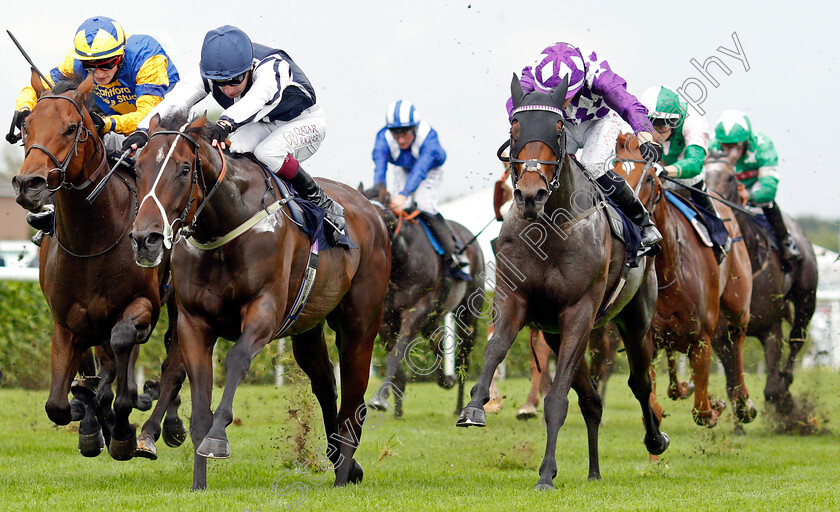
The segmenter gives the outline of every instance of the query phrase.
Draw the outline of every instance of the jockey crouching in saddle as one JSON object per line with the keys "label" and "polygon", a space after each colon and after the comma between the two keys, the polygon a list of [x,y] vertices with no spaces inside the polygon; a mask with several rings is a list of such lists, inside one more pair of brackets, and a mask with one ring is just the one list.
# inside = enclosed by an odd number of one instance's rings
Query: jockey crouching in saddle
{"label": "jockey crouching in saddle", "polygon": [[[124,137],[133,132],[139,123],[163,98],[179,79],[177,70],[158,41],[147,35],[126,35],[121,25],[112,19],[104,16],[97,16],[84,21],[77,30],[74,40],[74,49],[69,52],[62,63],[51,71],[48,77],[53,83],[44,85],[50,87],[55,83],[76,76],[84,77],[89,71],[93,73],[95,102],[102,115],[89,111],[90,115],[104,144],[109,157],[118,158]],[[54,227],[54,205],[46,205],[42,211],[27,214],[27,222],[39,231],[32,239],[33,243],[40,245],[45,234],[52,235]],[[20,93],[16,102],[16,124],[19,129],[23,128],[25,118],[37,102],[36,92],[28,85]]]}
{"label": "jockey crouching in saddle", "polygon": [[185,112],[209,94],[225,109],[213,129],[212,144],[235,153],[251,153],[270,171],[291,184],[299,195],[325,210],[325,233],[334,245],[345,231],[344,208],[328,197],[321,187],[299,164],[317,151],[326,134],[326,117],[316,102],[315,91],[305,74],[284,51],[253,43],[243,31],[229,24],[207,32],[201,51],[200,65],[179,83],[124,142],[126,148],[138,149],[148,142],[148,129],[151,118],[157,113],[164,117],[174,112]]}
{"label": "jockey crouching in saddle", "polygon": [[[386,125],[377,134],[372,156],[375,164],[374,177],[375,186],[386,188],[391,192],[390,206],[396,215],[402,215],[411,197],[419,215],[433,233],[444,253],[443,257],[452,278],[470,281],[469,260],[463,252],[458,252],[454,235],[443,217],[437,210],[440,189],[442,182],[442,166],[446,159],[446,153],[440,144],[437,133],[426,121],[421,121],[415,105],[407,100],[398,100],[389,105],[386,112]],[[396,167],[391,174],[391,187],[386,184],[389,163]]]}
{"label": "jockey crouching in saddle", "polygon": [[[705,116],[695,111],[689,111],[687,103],[681,100],[674,90],[665,86],[655,86],[644,91],[639,99],[648,111],[648,116],[654,128],[654,137],[663,145],[664,153],[661,161],[664,166],[656,163],[657,174],[669,177],[689,189],[692,202],[721,219],[708,192],[705,182],[705,172],[703,168],[710,140],[709,126]],[[718,232],[717,236],[710,236],[717,261],[721,263],[732,243],[721,220],[717,226],[708,226],[710,234]],[[703,221],[708,223],[713,221],[702,216]],[[727,240],[722,245],[714,240],[723,240]]]}
{"label": "jockey crouching in saddle", "polygon": [[[522,70],[520,82],[525,93],[536,90],[548,92],[559,85],[568,74],[569,81],[563,113],[567,145],[566,150],[570,156],[582,149],[579,163],[610,199],[641,231],[641,248],[655,246],[663,237],[651,220],[648,212],[631,187],[612,169],[621,118],[630,125],[640,142],[639,149],[646,161],[653,163],[661,159],[663,147],[654,139],[646,108],[627,90],[625,80],[613,72],[606,60],[599,58],[594,51],[560,42],[544,49],[534,62]],[[510,98],[507,103],[508,115],[512,113],[513,106]]]}
{"label": "jockey crouching in saddle", "polygon": [[757,206],[761,207],[780,245],[785,272],[792,270],[791,263],[803,259],[801,254],[785,225],[782,213],[775,201],[779,179],[778,174],[778,157],[773,142],[765,134],[753,132],[749,118],[742,112],[734,110],[725,110],[721,115],[715,127],[715,138],[710,145],[712,150],[725,152],[737,159],[735,166],[738,180],[745,187],[742,191],[742,199]]}

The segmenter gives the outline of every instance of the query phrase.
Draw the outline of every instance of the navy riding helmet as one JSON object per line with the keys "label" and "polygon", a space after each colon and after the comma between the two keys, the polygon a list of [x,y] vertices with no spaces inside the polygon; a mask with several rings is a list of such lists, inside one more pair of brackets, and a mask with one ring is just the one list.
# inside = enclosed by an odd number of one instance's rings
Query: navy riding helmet
{"label": "navy riding helmet", "polygon": [[229,25],[225,25],[207,32],[202,46],[200,64],[200,73],[203,78],[217,81],[231,79],[243,74],[251,68],[253,60],[253,48],[250,38],[239,28]]}

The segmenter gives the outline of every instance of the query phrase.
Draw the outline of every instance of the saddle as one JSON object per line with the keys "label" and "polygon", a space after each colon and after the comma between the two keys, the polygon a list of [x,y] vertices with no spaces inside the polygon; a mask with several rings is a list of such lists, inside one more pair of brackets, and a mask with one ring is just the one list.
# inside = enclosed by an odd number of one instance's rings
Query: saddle
{"label": "saddle", "polygon": [[722,247],[726,244],[729,237],[729,234],[722,219],[687,198],[677,194],[669,190],[665,190],[665,195],[668,200],[689,222],[702,241],[706,246],[711,248],[716,244]]}

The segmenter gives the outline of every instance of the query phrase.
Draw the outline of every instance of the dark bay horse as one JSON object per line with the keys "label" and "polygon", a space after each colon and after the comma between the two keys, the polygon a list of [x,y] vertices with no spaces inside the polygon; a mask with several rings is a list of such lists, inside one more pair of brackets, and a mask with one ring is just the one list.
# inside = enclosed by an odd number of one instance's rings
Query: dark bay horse
{"label": "dark bay horse", "polygon": [[[157,116],[151,120],[149,141],[138,161],[138,197],[144,197],[131,234],[136,262],[145,267],[157,266],[163,259],[164,247],[172,244],[171,270],[178,311],[178,344],[189,376],[192,400],[191,435],[195,447],[193,489],[206,489],[206,458],[228,458],[230,450],[225,428],[233,421],[233,396],[254,358],[271,340],[291,335],[294,357],[312,382],[312,389],[321,406],[328,440],[327,455],[334,466],[337,486],[362,481],[363,469],[352,457],[358,445],[366,412],[363,397],[367,387],[373,344],[380,326],[391,265],[389,235],[376,207],[355,190],[329,180],[320,180],[328,194],[345,207],[348,234],[359,247],[352,249],[317,247],[288,217],[283,201],[269,202],[274,192],[261,168],[249,159],[224,157],[206,141],[205,116],[187,124],[184,119],[161,123]],[[225,359],[226,382],[222,398],[214,414],[211,410],[212,376],[212,350],[218,337],[236,340]],[[327,322],[335,332],[340,361],[341,407],[338,411],[335,375],[327,350],[324,328]],[[311,277],[312,252],[317,253],[317,272],[308,300],[294,323],[288,324],[305,276]],[[188,228],[191,239],[181,238],[182,227]]]}
{"label": "dark bay horse", "polygon": [[[665,196],[665,188],[656,176],[653,167],[646,166],[638,149],[638,139],[623,133],[618,139],[615,171],[623,174],[627,182],[639,190],[639,197],[646,205],[663,236],[661,252],[654,259],[659,286],[656,310],[649,334],[656,347],[670,352],[677,351],[688,354],[695,387],[692,414],[697,425],[713,427],[718,423],[720,405],[710,402],[708,390],[712,356],[712,342],[721,314],[728,320],[728,332],[723,334],[732,348],[734,370],[733,375],[738,377],[728,389],[738,421],[751,422],[756,414],[743,378],[742,346],[750,316],[750,298],[752,290],[752,277],[747,250],[743,243],[735,243],[726,257],[719,265],[711,248],[705,246],[689,221]],[[725,204],[718,204],[717,208],[722,218],[731,220],[725,224],[731,238],[738,241],[741,233],[737,223],[732,220],[732,211]],[[669,358],[671,384],[669,394],[672,398],[679,397],[673,356]],[[661,415],[661,407],[657,404],[653,406]],[[650,399],[655,403],[655,393]]]}
{"label": "dark bay horse", "polygon": [[495,332],[486,347],[481,375],[471,392],[471,400],[460,415],[457,426],[485,426],[484,406],[489,400],[489,386],[494,372],[505,356],[518,332],[529,323],[544,331],[546,342],[557,354],[557,372],[544,403],[547,441],[537,489],[552,488],[557,469],[555,455],[558,433],[568,413],[570,387],[576,390],[587,428],[589,445],[589,479],[600,478],[597,441],[602,405],[583,358],[590,331],[597,325],[613,320],[624,340],[631,370],[629,384],[641,407],[646,430],[645,445],[650,454],[661,454],[667,447],[670,439],[660,430],[649,400],[652,389],[648,372],[653,350],[644,340],[654,313],[657,286],[653,263],[648,257],[642,258],[638,266],[625,272],[625,246],[612,235],[602,196],[591,179],[574,166],[565,151],[565,134],[562,122],[562,105],[568,85],[568,78],[549,94],[536,91],[525,94],[515,73],[511,85],[513,105],[510,158],[514,188],[515,208],[505,217],[497,243],[497,283],[493,303]]}
{"label": "dark bay horse", "polygon": [[[97,456],[107,442],[111,456],[121,461],[132,458],[135,452],[135,427],[128,421],[131,410],[137,403],[137,390],[133,370],[138,344],[147,340],[159,317],[163,274],[154,269],[141,269],[136,266],[127,234],[134,218],[136,201],[132,176],[118,175],[103,188],[98,200],[91,204],[85,198],[107,169],[105,152],[85,105],[93,84],[93,77],[61,82],[51,91],[46,90],[34,70],[31,83],[39,99],[25,123],[25,159],[13,181],[18,203],[28,210],[38,211],[53,193],[56,205],[55,235],[45,238],[40,250],[40,284],[54,319],[51,349],[52,377],[46,412],[51,421],[62,426],[80,418],[80,452],[88,456]],[[82,419],[67,401],[72,382],[86,351],[97,346],[100,380],[95,392],[79,387],[86,410]],[[111,412],[111,384],[116,377],[117,391]],[[177,413],[170,405],[159,401],[156,407]],[[156,409],[157,418],[162,418],[162,410]]]}
{"label": "dark bay horse", "polygon": [[[792,405],[792,398],[789,390],[793,380],[793,368],[795,360],[807,336],[807,328],[815,309],[818,278],[818,269],[813,247],[800,226],[791,218],[785,215],[785,223],[803,256],[801,260],[793,263],[793,270],[787,274],[783,271],[780,255],[770,242],[772,235],[756,223],[751,216],[735,210],[735,217],[743,233],[746,246],[749,253],[753,277],[751,316],[746,333],[759,339],[764,348],[767,371],[767,377],[764,394],[767,401],[778,406],[780,412],[787,413]],[[720,194],[722,198],[740,204],[738,189],[739,182],[735,174],[734,162],[726,155],[710,155],[705,164],[709,189]],[[787,359],[783,362],[783,319],[791,324],[788,342],[790,348]]]}
{"label": "dark bay horse", "polygon": [[[444,263],[428,240],[424,228],[418,223],[399,219],[390,208],[383,206],[381,212],[391,235],[391,278],[385,300],[383,322],[379,332],[388,352],[384,382],[377,394],[368,404],[379,409],[388,408],[388,389],[393,387],[395,404],[393,408],[395,416],[401,417],[403,413],[403,400],[407,378],[402,364],[404,359],[411,356],[407,351],[418,346],[421,336],[429,340],[435,353],[435,363],[429,368],[422,368],[410,363],[411,371],[427,374],[436,371],[439,385],[449,389],[457,379],[458,393],[455,414],[463,409],[464,381],[469,357],[476,335],[477,314],[483,312],[484,258],[480,246],[473,242],[466,250],[473,280],[469,282],[454,279],[448,275]],[[457,347],[455,355],[456,376],[447,378],[443,373],[441,362],[444,336],[448,333],[442,327],[444,316],[450,312],[458,316],[453,333]],[[382,205],[389,205],[390,197],[386,189],[377,187],[363,191],[359,190],[368,198]],[[473,234],[459,223],[448,220],[449,226],[464,244],[474,239]]]}

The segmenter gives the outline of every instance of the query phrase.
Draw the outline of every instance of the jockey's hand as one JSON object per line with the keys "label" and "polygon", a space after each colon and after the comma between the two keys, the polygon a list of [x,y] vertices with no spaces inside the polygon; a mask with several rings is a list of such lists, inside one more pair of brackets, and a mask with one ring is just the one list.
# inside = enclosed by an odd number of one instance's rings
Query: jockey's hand
{"label": "jockey's hand", "polygon": [[669,176],[669,171],[667,167],[663,167],[663,166],[655,162],[652,166],[657,176]]}
{"label": "jockey's hand", "polygon": [[392,210],[393,210],[395,214],[399,215],[403,213],[405,204],[408,198],[402,194],[398,194],[392,198],[389,205]]}
{"label": "jockey's hand", "polygon": [[643,159],[648,162],[653,163],[659,162],[662,158],[663,154],[663,150],[661,145],[657,143],[653,142],[644,142],[639,146],[639,150],[641,154]]}
{"label": "jockey's hand", "polygon": [[742,205],[746,205],[749,201],[749,194],[745,187],[742,183],[738,183],[738,192],[740,200]]}
{"label": "jockey's hand", "polygon": [[210,137],[211,143],[213,147],[219,147],[223,150],[228,147],[228,137],[233,130],[233,126],[228,120],[220,120],[210,128],[211,133]]}
{"label": "jockey's hand", "polygon": [[101,116],[94,112],[89,112],[92,121],[95,126],[97,132],[101,137],[104,133],[105,127],[105,120]]}
{"label": "jockey's hand", "polygon": [[136,151],[146,145],[148,141],[148,134],[142,130],[137,130],[124,139],[121,146],[121,150],[124,152],[131,149],[129,156],[133,156]]}
{"label": "jockey's hand", "polygon": [[24,108],[16,112],[15,125],[18,130],[22,130],[26,118],[30,113],[30,109]]}

